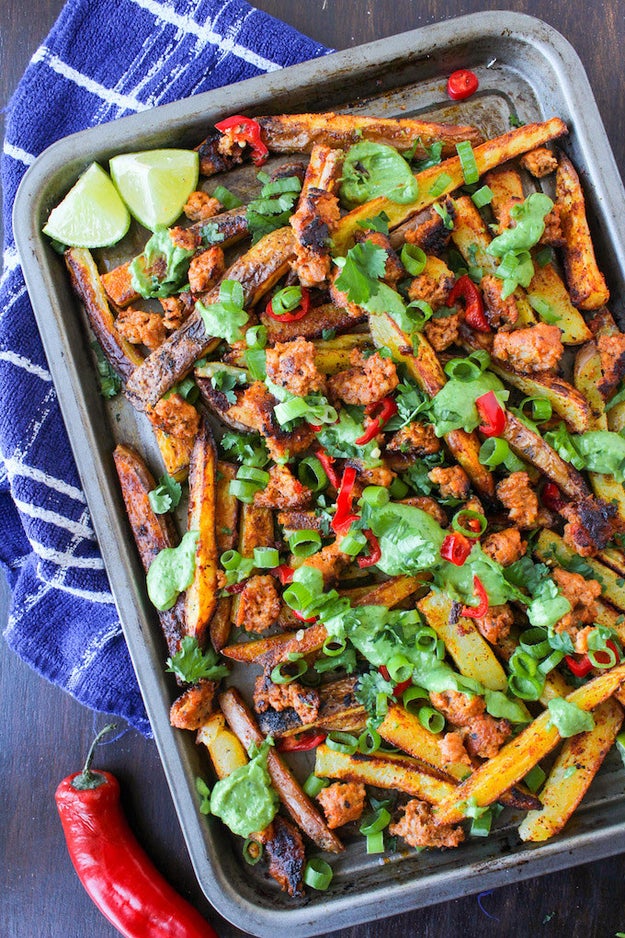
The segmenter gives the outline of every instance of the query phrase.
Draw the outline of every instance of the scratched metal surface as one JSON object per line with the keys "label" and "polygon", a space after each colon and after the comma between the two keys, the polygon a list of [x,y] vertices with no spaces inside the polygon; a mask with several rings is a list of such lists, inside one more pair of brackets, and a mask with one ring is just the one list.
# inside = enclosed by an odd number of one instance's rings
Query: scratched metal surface
{"label": "scratched metal surface", "polygon": [[[336,876],[328,893],[310,895],[301,904],[287,898],[260,870],[243,864],[239,848],[218,823],[198,815],[193,778],[207,767],[190,734],[177,733],[169,727],[168,710],[177,689],[163,671],[164,651],[156,617],[146,597],[143,576],[126,521],[110,454],[117,440],[137,443],[158,461],[149,425],[120,400],[106,410],[95,383],[86,332],[60,261],[40,236],[42,221],[88,163],[127,150],[168,145],[195,145],[205,134],[208,123],[237,110],[251,113],[335,109],[382,115],[426,115],[434,119],[477,123],[489,137],[508,130],[512,111],[524,122],[560,115],[573,131],[565,146],[586,180],[594,235],[613,295],[615,312],[622,312],[624,291],[619,266],[625,247],[625,194],[583,71],[572,49],[547,26],[524,16],[497,13],[476,15],[432,26],[176,104],[92,130],[56,144],[30,170],[16,204],[16,230],[25,273],[100,543],[165,770],[197,876],[209,899],[226,918],[254,935],[268,936],[283,927],[302,937],[376,918],[382,903],[395,913],[565,867],[625,850],[625,798],[615,762],[609,759],[565,835],[539,848],[519,843],[512,812],[502,815],[496,833],[485,841],[470,841],[456,852],[399,852],[386,857],[366,857],[362,838],[347,840],[346,856],[333,861]],[[480,78],[480,93],[462,105],[451,104],[444,93],[444,76],[460,65],[473,68]],[[248,169],[233,184],[246,188]]]}

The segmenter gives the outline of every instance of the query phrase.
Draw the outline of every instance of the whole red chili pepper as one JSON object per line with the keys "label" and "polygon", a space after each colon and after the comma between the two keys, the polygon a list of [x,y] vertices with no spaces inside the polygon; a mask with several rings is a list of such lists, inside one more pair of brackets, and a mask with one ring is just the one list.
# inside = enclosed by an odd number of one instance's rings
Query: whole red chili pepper
{"label": "whole red chili pepper", "polygon": [[377,564],[381,558],[381,548],[377,538],[369,528],[363,531],[369,545],[369,555],[362,557],[358,557],[357,561],[359,568],[365,568]]}
{"label": "whole red chili pepper", "polygon": [[358,519],[358,516],[351,511],[352,505],[353,491],[357,473],[355,467],[345,467],[338,491],[336,506],[336,511],[331,523],[332,528],[336,534],[345,535],[352,523]]}
{"label": "whole red chili pepper", "polygon": [[328,454],[319,446],[315,449],[315,454],[319,460],[331,484],[337,491],[340,485],[340,478],[333,466],[334,458]]}
{"label": "whole red chili pepper", "polygon": [[364,433],[354,441],[358,445],[364,445],[374,439],[391,417],[399,411],[395,402],[391,397],[385,397],[383,400],[367,405],[365,409],[365,414],[372,418]]}
{"label": "whole red chili pepper", "polygon": [[315,748],[324,742],[327,734],[314,731],[305,733],[290,737],[284,737],[279,740],[276,747],[280,752],[309,751]]}
{"label": "whole red chili pepper", "polygon": [[462,100],[467,98],[476,92],[479,86],[479,82],[477,76],[471,71],[467,69],[461,69],[455,71],[449,76],[447,84],[447,93],[452,100]]}
{"label": "whole red chili pepper", "polygon": [[446,560],[457,566],[463,566],[472,550],[472,544],[466,536],[460,533],[456,532],[446,536],[443,541],[440,550],[441,557]]}
{"label": "whole red chili pepper", "polygon": [[461,613],[463,617],[479,619],[483,617],[487,613],[489,606],[489,600],[488,595],[481,581],[478,576],[474,575],[473,580],[474,591],[477,595],[480,601],[477,607],[467,606],[463,606]]}
{"label": "whole red chili pepper", "polygon": [[234,115],[215,124],[217,130],[230,136],[235,142],[248,143],[251,147],[251,157],[255,165],[262,165],[267,159],[269,152],[267,147],[261,138],[261,128],[257,121],[241,115]]}
{"label": "whole red chili pepper", "polygon": [[301,286],[301,299],[298,305],[295,309],[281,313],[274,312],[273,307],[273,299],[270,299],[267,304],[265,310],[266,315],[278,322],[293,322],[301,320],[307,315],[310,305],[310,292],[305,288]]}
{"label": "whole red chili pepper", "polygon": [[481,292],[466,273],[457,280],[448,296],[448,302],[451,307],[460,299],[464,300],[465,308],[465,320],[470,327],[476,331],[484,333],[491,333],[491,328],[484,313],[484,306]]}
{"label": "whole red chili pepper", "polygon": [[496,436],[500,436],[505,428],[506,422],[506,414],[496,397],[494,391],[490,391],[485,394],[477,398],[475,402],[478,412],[485,423],[478,428],[486,437]]}
{"label": "whole red chili pepper", "polygon": [[91,763],[97,742],[113,726],[107,726],[98,734],[89,751],[83,770],[66,777],[57,788],[55,798],[71,859],[81,882],[96,905],[113,926],[127,938],[217,938],[216,933],[197,911],[172,888],[158,871],[136,840],[121,809],[119,782],[107,771],[91,771]]}

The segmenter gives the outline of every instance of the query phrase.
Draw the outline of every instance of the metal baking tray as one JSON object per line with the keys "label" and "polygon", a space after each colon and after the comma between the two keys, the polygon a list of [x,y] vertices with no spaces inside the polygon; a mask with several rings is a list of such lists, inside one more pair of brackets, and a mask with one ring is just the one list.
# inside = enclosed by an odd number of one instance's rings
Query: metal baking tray
{"label": "metal baking tray", "polygon": [[[133,116],[68,137],[49,148],[30,168],[17,195],[14,214],[15,235],[30,295],[128,644],[194,868],[204,892],[220,913],[240,928],[258,936],[272,936],[285,927],[291,935],[306,936],[351,925],[608,856],[625,850],[625,798],[622,769],[611,755],[583,803],[561,836],[542,846],[521,844],[514,828],[520,818],[508,815],[488,839],[472,840],[453,851],[401,851],[381,857],[366,857],[362,838],[348,842],[345,855],[333,861],[335,877],[328,893],[311,893],[301,903],[287,898],[258,866],[244,865],[239,848],[218,821],[199,815],[194,777],[207,772],[205,757],[191,735],[171,729],[167,713],[177,688],[164,670],[165,652],[157,619],[145,594],[144,577],[127,523],[111,456],[116,440],[140,444],[159,465],[148,423],[121,401],[107,407],[98,392],[84,319],[70,288],[63,263],[40,232],[49,212],[92,159],[104,161],[116,153],[151,147],[197,145],[212,122],[232,113],[254,114],[343,109],[364,114],[432,117],[438,120],[476,123],[489,137],[507,131],[512,114],[526,122],[558,115],[569,125],[570,136],[562,143],[582,175],[597,252],[612,291],[614,314],[622,316],[625,294],[622,266],[625,255],[625,192],[587,79],[577,55],[561,35],[537,19],[505,11],[474,14],[412,31]],[[469,67],[479,75],[480,89],[470,100],[455,105],[445,94],[445,76],[458,67]]]}

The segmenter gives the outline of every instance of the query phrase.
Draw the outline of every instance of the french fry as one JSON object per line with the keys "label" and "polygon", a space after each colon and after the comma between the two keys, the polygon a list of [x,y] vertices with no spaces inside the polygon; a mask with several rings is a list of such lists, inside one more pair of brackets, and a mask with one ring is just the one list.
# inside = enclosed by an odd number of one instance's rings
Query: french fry
{"label": "french fry", "polygon": [[573,499],[579,499],[588,497],[590,493],[582,476],[576,469],[566,462],[545,442],[541,436],[533,431],[518,419],[515,415],[508,410],[506,424],[502,436],[518,456],[535,466],[556,484],[568,496]]}
{"label": "french fry", "polygon": [[602,379],[602,371],[599,353],[595,341],[590,341],[583,345],[577,353],[574,366],[573,378],[575,386],[588,402],[590,410],[589,421],[587,429],[592,430],[608,430],[608,425],[604,400],[599,390],[599,385]]}
{"label": "french fry", "polygon": [[543,806],[541,810],[530,811],[519,827],[519,835],[523,841],[541,842],[549,839],[561,831],[581,801],[615,740],[623,721],[623,710],[616,701],[609,699],[594,710],[595,728],[566,740],[550,772],[540,797]]}
{"label": "french fry", "polygon": [[239,500],[229,492],[230,482],[236,477],[237,467],[230,463],[219,460],[217,464],[216,483],[216,536],[217,548],[220,554],[234,547],[237,542],[238,534]]}
{"label": "french fry", "polygon": [[207,747],[212,764],[218,779],[226,778],[249,761],[245,749],[236,735],[227,727],[224,715],[219,711],[215,711],[202,725],[198,730],[196,737],[197,743]]}
{"label": "french fry", "polygon": [[[583,560],[592,569],[593,575],[601,585],[603,597],[619,609],[625,611],[625,583],[619,573],[592,557],[588,557]],[[559,535],[552,531],[542,530],[537,539],[534,550],[537,556],[545,563],[558,564],[566,568],[568,564],[579,559],[577,554],[568,547]]]}
{"label": "french fry", "polygon": [[585,201],[578,175],[571,162],[562,151],[559,155],[556,177],[556,203],[559,208],[562,231],[565,241],[563,256],[567,283],[573,304],[582,310],[595,310],[607,303],[610,295],[604,278],[598,267],[586,216]]}
{"label": "french fry", "polygon": [[[432,397],[446,384],[446,377],[434,350],[425,337],[419,333],[414,334],[414,344],[410,341],[397,324],[387,313],[369,313],[369,322],[372,336],[376,346],[390,348],[394,359],[404,365],[410,375],[424,392]],[[447,445],[459,464],[468,474],[477,490],[484,495],[492,496],[494,492],[494,484],[492,474],[479,460],[480,442],[476,434],[459,429],[444,435]]]}
{"label": "french fry", "polygon": [[535,396],[547,399],[551,404],[554,412],[564,419],[574,433],[585,433],[590,428],[591,410],[589,403],[583,395],[574,387],[556,375],[545,374],[537,376],[521,375],[501,363],[497,359],[493,359],[488,367],[506,382],[521,391],[528,396]]}
{"label": "french fry", "polygon": [[[336,255],[344,255],[350,246],[361,221],[375,216],[384,210],[389,220],[389,228],[393,228],[464,184],[464,179],[460,159],[456,156],[416,174],[420,195],[413,203],[398,204],[383,196],[375,198],[353,210],[343,217],[333,239]],[[510,159],[567,133],[566,125],[557,117],[544,122],[524,125],[478,146],[473,150],[479,175]],[[436,186],[434,197],[431,192],[437,181],[444,173],[450,180],[444,187]]]}
{"label": "french fry", "polygon": [[429,625],[443,641],[447,650],[455,662],[461,674],[479,681],[488,689],[503,691],[507,690],[507,676],[492,650],[471,620],[461,617],[451,625],[452,600],[445,593],[432,591],[427,596],[417,602],[417,607]]}
{"label": "french fry", "polygon": [[211,643],[215,650],[219,652],[225,647],[230,639],[232,620],[232,597],[222,597],[218,598],[215,610],[209,624],[209,634]]}
{"label": "french fry", "polygon": [[[551,713],[547,709],[516,737],[505,745],[498,754],[483,764],[449,796],[438,807],[436,813],[437,823],[456,823],[464,817],[464,806],[470,800],[481,807],[486,807],[498,799],[501,793],[524,777],[534,765],[546,756],[555,748],[561,738],[557,729],[551,722]],[[586,711],[592,711],[616,692],[625,679],[625,663],[598,677],[569,694],[565,699]]]}
{"label": "french fry", "polygon": [[[170,388],[190,371],[198,358],[213,351],[221,340],[207,335],[200,312],[196,308],[182,326],[134,370],[127,383],[127,394],[132,403],[141,411],[155,404]],[[294,239],[292,230],[287,227],[269,233],[231,265],[222,278],[236,280],[243,286],[245,306],[253,306],[288,271],[290,263],[294,256]],[[205,298],[205,306],[218,302],[220,288],[217,284]]]}
{"label": "french fry", "polygon": [[435,805],[440,804],[457,790],[455,783],[427,772],[424,766],[416,760],[406,756],[387,754],[383,756],[356,754],[348,755],[329,748],[326,744],[321,744],[316,751],[315,774],[320,777],[326,777],[353,782],[360,782],[384,789],[395,789]]}
{"label": "french fry", "polygon": [[204,647],[208,634],[209,624],[217,603],[217,563],[218,559],[215,522],[217,453],[209,425],[203,420],[193,451],[190,466],[188,516],[187,525],[188,531],[197,531],[199,535],[197,540],[194,578],[185,595],[185,621],[187,634],[196,638],[200,647]]}
{"label": "french fry", "polygon": [[[327,826],[324,820],[275,749],[269,749],[267,766],[274,787],[287,811],[295,822],[318,847],[332,853],[341,853],[344,848],[340,840]],[[257,726],[251,713],[237,690],[232,687],[220,695],[219,701],[222,711],[230,727],[245,747],[249,748],[253,743],[260,745],[264,738]]]}
{"label": "french fry", "polygon": [[361,733],[365,728],[368,717],[366,710],[355,697],[357,678],[347,677],[319,686],[319,708],[317,717],[312,721],[305,724],[293,708],[278,711],[271,709],[259,714],[258,722],[262,732],[275,738],[290,736],[313,729],[322,729],[328,732],[341,730],[341,731]]}

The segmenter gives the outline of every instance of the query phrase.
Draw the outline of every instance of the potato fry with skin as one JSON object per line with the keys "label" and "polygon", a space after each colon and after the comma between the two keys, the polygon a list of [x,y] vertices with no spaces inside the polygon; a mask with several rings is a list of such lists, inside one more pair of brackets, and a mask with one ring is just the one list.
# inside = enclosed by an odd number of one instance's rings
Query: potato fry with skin
{"label": "potato fry with skin", "polygon": [[196,557],[194,578],[185,595],[185,617],[187,634],[196,638],[201,648],[205,644],[211,619],[217,604],[217,571],[218,557],[216,535],[216,476],[217,454],[211,430],[204,420],[193,450],[190,467],[189,488],[188,531],[199,531],[196,549]]}
{"label": "potato fry with skin", "polygon": [[234,547],[237,542],[238,534],[239,500],[230,494],[229,489],[230,482],[236,477],[237,467],[230,463],[219,460],[217,464],[216,487],[216,535],[217,547],[220,554]]}
{"label": "potato fry with skin", "polygon": [[[456,156],[416,174],[420,195],[414,202],[400,205],[383,196],[372,199],[343,217],[334,235],[335,255],[345,254],[350,246],[361,221],[375,216],[384,211],[389,219],[389,227],[393,228],[464,184],[464,179],[460,159]],[[475,161],[480,175],[506,161],[568,132],[565,124],[557,117],[541,123],[527,124],[474,148]],[[430,194],[437,180],[444,173],[451,181],[435,197]]]}
{"label": "potato fry with skin", "polygon": [[217,600],[216,607],[209,625],[209,634],[211,643],[215,650],[219,652],[225,647],[230,639],[232,620],[232,597],[222,597]]}
{"label": "potato fry with skin", "polygon": [[593,730],[585,732],[566,740],[550,772],[540,796],[543,806],[542,810],[530,811],[519,827],[519,835],[523,841],[541,842],[547,840],[561,831],[582,800],[608,752],[614,743],[623,721],[623,710],[615,700],[607,700],[593,711],[595,726]]}
{"label": "potato fry with skin", "polygon": [[556,174],[556,203],[560,210],[560,220],[565,243],[563,250],[564,265],[567,283],[573,304],[582,310],[596,310],[609,301],[610,294],[604,277],[598,268],[587,220],[584,197],[578,175],[571,162],[565,154],[561,152],[558,159],[558,168]]}
{"label": "potato fry with skin", "polygon": [[456,623],[451,624],[450,620],[453,602],[450,597],[441,592],[432,591],[417,603],[417,607],[429,625],[442,640],[462,675],[477,680],[490,690],[507,691],[507,676],[492,650],[475,625],[470,619],[460,617]]}
{"label": "potato fry with skin", "polygon": [[590,409],[588,430],[608,430],[608,425],[604,400],[597,387],[603,378],[599,353],[595,341],[590,341],[583,345],[577,353],[575,360],[573,378],[575,386],[588,402]]}
{"label": "potato fry with skin", "polygon": [[535,466],[557,485],[569,497],[573,499],[579,499],[587,497],[590,493],[582,476],[576,469],[562,459],[543,439],[540,435],[534,432],[508,410],[506,424],[502,436],[518,456]]}
{"label": "potato fry with skin", "polygon": [[[274,517],[271,509],[249,503],[243,503],[240,517],[238,550],[242,557],[247,558],[253,557],[255,548],[274,544]],[[231,604],[231,623],[237,622],[240,599],[236,594]]]}
{"label": "potato fry with skin", "polygon": [[381,788],[401,791],[435,805],[439,804],[456,791],[456,784],[428,772],[423,764],[408,756],[389,754],[383,756],[359,754],[349,755],[331,749],[325,743],[316,748],[315,774],[321,777],[326,777],[353,782],[359,782]]}
{"label": "potato fry with skin", "polygon": [[[341,853],[344,848],[340,840],[327,826],[321,815],[301,787],[279,754],[272,749],[268,751],[267,766],[274,787],[286,809],[296,823],[318,847],[332,853]],[[222,711],[230,727],[245,747],[249,748],[252,743],[259,745],[263,742],[264,738],[247,706],[236,689],[230,688],[221,695],[219,700]]]}
{"label": "potato fry with skin", "polygon": [[[543,530],[537,539],[534,550],[537,557],[545,563],[558,564],[566,568],[568,563],[579,559],[577,554],[568,547],[560,536],[554,532]],[[618,585],[622,579],[621,575],[594,558],[588,557],[583,560],[593,570],[593,575],[602,586],[602,596],[619,609],[625,611],[625,585]]]}
{"label": "potato fry with skin", "polygon": [[[485,807],[497,800],[501,793],[524,777],[534,765],[551,752],[561,738],[557,729],[551,722],[551,714],[547,709],[515,738],[506,744],[497,755],[486,762],[453,792],[436,810],[437,823],[456,823],[464,817],[463,805],[470,799],[474,799],[478,806]],[[571,693],[565,699],[586,711],[592,711],[616,692],[625,680],[625,663],[596,678]]]}
{"label": "potato fry with skin", "polygon": [[197,743],[207,747],[212,764],[218,779],[226,778],[239,768],[247,764],[249,760],[243,746],[237,736],[227,727],[224,714],[216,710],[198,730],[196,736]]}
{"label": "potato fry with skin", "polygon": [[564,420],[574,433],[582,433],[590,429],[591,409],[589,403],[582,394],[567,382],[556,375],[545,374],[538,376],[521,375],[501,364],[496,358],[491,361],[490,369],[506,383],[511,385],[530,397],[534,396],[547,399],[551,404],[554,412]]}

